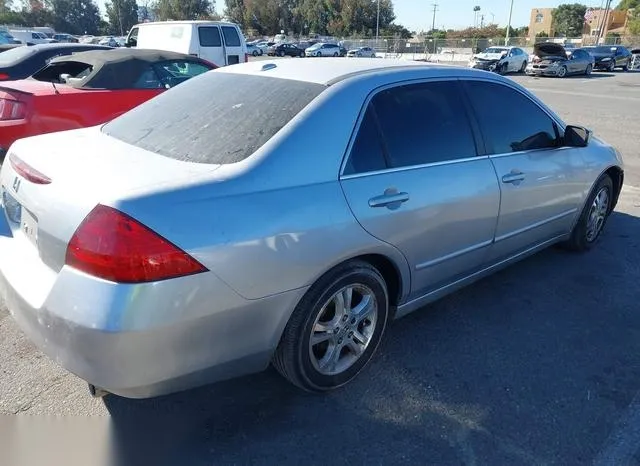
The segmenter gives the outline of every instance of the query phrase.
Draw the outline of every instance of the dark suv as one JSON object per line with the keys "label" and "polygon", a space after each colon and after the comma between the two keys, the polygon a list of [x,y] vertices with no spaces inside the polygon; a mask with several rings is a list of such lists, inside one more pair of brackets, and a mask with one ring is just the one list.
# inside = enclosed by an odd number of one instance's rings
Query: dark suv
{"label": "dark suv", "polygon": [[614,46],[591,46],[583,47],[583,49],[589,52],[595,59],[594,69],[605,70],[612,72],[617,68],[621,68],[625,71],[630,70],[632,59],[632,54],[626,47],[618,45]]}

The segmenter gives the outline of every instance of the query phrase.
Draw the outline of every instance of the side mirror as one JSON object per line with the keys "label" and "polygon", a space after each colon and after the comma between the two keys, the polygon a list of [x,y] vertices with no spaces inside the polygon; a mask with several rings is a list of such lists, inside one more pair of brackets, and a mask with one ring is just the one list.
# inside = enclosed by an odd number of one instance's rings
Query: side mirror
{"label": "side mirror", "polygon": [[565,128],[564,137],[564,145],[571,147],[586,147],[589,143],[591,135],[591,131],[586,128],[578,126],[569,125]]}
{"label": "side mirror", "polygon": [[67,83],[67,81],[71,76],[71,75],[67,73],[62,73],[64,74],[60,74],[59,78],[60,82],[65,83]]}

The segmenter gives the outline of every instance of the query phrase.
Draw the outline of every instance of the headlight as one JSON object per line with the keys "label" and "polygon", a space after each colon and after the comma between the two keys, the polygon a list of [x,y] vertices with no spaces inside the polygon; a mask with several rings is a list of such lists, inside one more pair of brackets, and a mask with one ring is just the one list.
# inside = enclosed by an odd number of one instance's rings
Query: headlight
{"label": "headlight", "polygon": [[610,57],[606,57],[601,60],[602,61],[608,61],[612,59]]}

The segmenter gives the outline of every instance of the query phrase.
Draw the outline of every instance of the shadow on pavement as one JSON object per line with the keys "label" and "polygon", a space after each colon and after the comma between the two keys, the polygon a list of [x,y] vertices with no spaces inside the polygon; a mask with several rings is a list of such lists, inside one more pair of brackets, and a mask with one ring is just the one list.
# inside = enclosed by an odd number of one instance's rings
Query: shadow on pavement
{"label": "shadow on pavement", "polygon": [[640,315],[637,311],[640,275],[640,218],[615,212],[599,245],[590,253],[574,254],[552,248],[400,320],[389,328],[385,339],[369,368],[347,387],[325,395],[306,394],[290,386],[271,369],[263,373],[148,401],[107,397],[104,401],[113,419],[115,443],[121,464],[401,464],[586,464],[599,452],[614,423],[640,388]]}

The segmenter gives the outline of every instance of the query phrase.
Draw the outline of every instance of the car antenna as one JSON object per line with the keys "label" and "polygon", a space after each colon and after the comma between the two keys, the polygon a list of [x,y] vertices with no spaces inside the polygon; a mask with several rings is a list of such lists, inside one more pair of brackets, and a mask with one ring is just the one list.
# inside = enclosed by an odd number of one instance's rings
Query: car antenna
{"label": "car antenna", "polygon": [[51,83],[53,87],[56,94],[60,94],[60,93],[57,88],[55,84],[55,82],[51,81]]}

